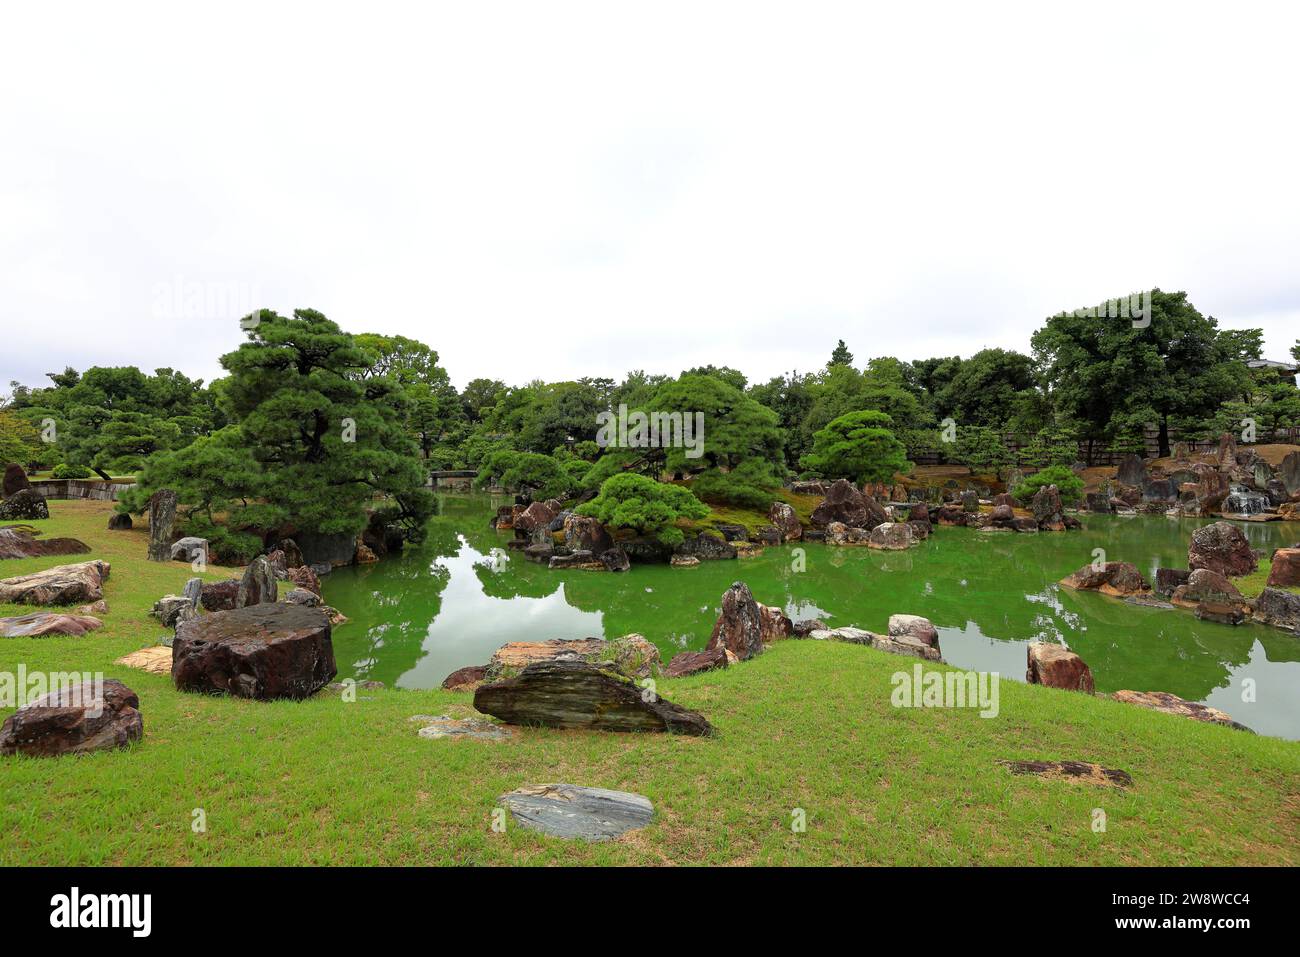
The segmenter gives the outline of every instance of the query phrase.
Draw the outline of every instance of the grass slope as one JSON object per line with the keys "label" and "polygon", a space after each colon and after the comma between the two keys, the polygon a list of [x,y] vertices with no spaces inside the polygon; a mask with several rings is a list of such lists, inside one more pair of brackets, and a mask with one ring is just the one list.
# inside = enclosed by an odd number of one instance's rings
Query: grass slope
{"label": "grass slope", "polygon": [[[1300,864],[1300,746],[1079,695],[1002,681],[1000,716],[983,720],[974,710],[896,709],[890,705],[891,675],[914,662],[853,645],[783,641],[752,663],[659,685],[667,698],[706,713],[719,734],[708,739],[527,729],[504,743],[419,739],[409,718],[417,714],[470,714],[470,696],[437,691],[361,691],[355,703],[324,696],[303,703],[261,703],[176,693],[168,680],[111,664],[121,654],[151,644],[163,631],[146,613],[156,598],[183,585],[189,567],[144,562],[144,532],[108,533],[103,503],[53,501],[44,534],[79,536],[113,564],[106,627],[81,638],[0,639],[0,669],[99,670],[125,681],[140,694],[146,738],[130,750],[61,759],[0,758],[0,864],[978,864]],[[504,834],[490,830],[496,796],[523,783],[559,781],[636,791],[651,797],[657,813],[650,827],[607,845],[545,839],[510,824]],[[1016,776],[994,763],[1001,758],[1087,759],[1131,771],[1136,785],[1128,791]],[[56,564],[67,558],[0,562],[0,577]],[[791,814],[798,807],[806,812],[807,832],[791,833]],[[192,831],[193,812],[206,812],[207,832]],[[1092,830],[1097,807],[1108,817],[1104,833]],[[0,605],[0,615],[31,610]]]}

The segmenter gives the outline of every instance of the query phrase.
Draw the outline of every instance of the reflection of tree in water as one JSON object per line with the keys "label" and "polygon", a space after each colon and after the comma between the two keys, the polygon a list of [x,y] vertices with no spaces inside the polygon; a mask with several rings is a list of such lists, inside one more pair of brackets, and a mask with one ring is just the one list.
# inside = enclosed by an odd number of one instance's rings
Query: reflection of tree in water
{"label": "reflection of tree in water", "polygon": [[[1030,535],[982,533],[962,528],[938,528],[930,539],[906,553],[806,545],[773,547],[757,558],[703,563],[691,570],[640,564],[627,573],[550,570],[505,547],[512,535],[488,527],[494,504],[481,497],[448,496],[442,514],[431,523],[429,540],[419,548],[370,568],[341,570],[326,581],[326,598],[357,621],[341,629],[337,646],[344,675],[356,660],[357,673],[419,687],[432,686],[437,670],[482,662],[505,641],[643,633],[665,653],[701,648],[709,637],[723,592],[735,580],[746,582],[759,602],[782,607],[793,619],[819,617],[832,626],[854,625],[883,632],[892,613],[924,614],[940,627],[945,656],[958,667],[995,670],[1019,679],[1024,669],[1023,641],[1058,640],[1077,650],[1094,670],[1099,690],[1165,690],[1196,701],[1267,664],[1300,661],[1300,641],[1273,629],[1247,625],[1236,628],[1197,620],[1190,612],[1141,608],[1110,597],[1061,589],[1058,580],[1092,561],[1100,547],[1106,560],[1135,562],[1150,577],[1155,567],[1186,567],[1187,539],[1200,522],[1084,516],[1084,531]],[[1290,543],[1277,525],[1249,528],[1252,542],[1261,547]],[[496,548],[509,558],[495,571],[487,557]],[[1287,674],[1268,672],[1275,686]],[[801,572],[794,547],[804,549]]]}

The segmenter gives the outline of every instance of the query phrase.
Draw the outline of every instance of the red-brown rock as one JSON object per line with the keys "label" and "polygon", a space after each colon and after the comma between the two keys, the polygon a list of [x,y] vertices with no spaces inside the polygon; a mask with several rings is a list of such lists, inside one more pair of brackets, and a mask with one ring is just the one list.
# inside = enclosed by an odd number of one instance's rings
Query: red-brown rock
{"label": "red-brown rock", "polygon": [[293,583],[295,587],[304,589],[321,597],[321,584],[319,578],[308,565],[300,565],[296,567],[291,566],[287,572],[287,580]]}
{"label": "red-brown rock", "polygon": [[25,529],[14,527],[0,528],[0,559],[12,559],[88,553],[90,549],[84,542],[70,538],[38,539]]}
{"label": "red-brown rock", "polygon": [[1093,564],[1085,565],[1060,582],[1063,586],[1081,590],[1096,590],[1109,595],[1121,597],[1141,593],[1149,590],[1148,584],[1134,564],[1126,562],[1106,562],[1099,567]]}
{"label": "red-brown rock", "polygon": [[1094,692],[1094,681],[1090,669],[1078,655],[1059,645],[1041,642],[1033,642],[1028,645],[1027,655],[1028,665],[1026,679],[1027,683],[1062,689],[1083,691],[1090,694]]}
{"label": "red-brown rock", "polygon": [[101,681],[86,681],[49,692],[10,716],[0,728],[0,755],[22,754],[38,756],[52,756],[124,747],[144,736],[138,696],[120,681],[109,679]]}
{"label": "red-brown rock", "polygon": [[674,656],[669,662],[666,669],[666,675],[671,678],[680,677],[716,668],[724,668],[728,666],[729,661],[726,649],[720,646],[700,652],[681,652]]}
{"label": "red-brown rock", "polygon": [[817,505],[811,516],[812,524],[822,529],[835,521],[850,527],[870,529],[886,521],[888,517],[881,506],[871,497],[863,494],[849,481],[841,478],[832,484],[823,501]]}
{"label": "red-brown rock", "polygon": [[712,650],[720,646],[731,652],[740,660],[747,660],[763,651],[763,625],[760,607],[753,597],[748,586],[741,582],[736,582],[723,594],[721,611],[706,648]]}
{"label": "red-brown rock", "polygon": [[41,637],[52,635],[80,636],[103,625],[101,619],[88,615],[73,615],[54,613],[34,613],[24,616],[0,618],[0,637]]}
{"label": "red-brown rock", "polygon": [[453,672],[444,679],[441,686],[443,690],[456,691],[473,691],[486,679],[487,671],[487,665],[476,665],[461,668]]}
{"label": "red-brown rock", "polygon": [[1280,587],[1291,587],[1300,586],[1300,548],[1282,548],[1275,551],[1272,557],[1272,564],[1267,582],[1267,586]]}
{"label": "red-brown rock", "polygon": [[1194,571],[1198,569],[1209,569],[1228,577],[1242,576],[1252,573],[1257,567],[1257,559],[1245,536],[1238,527],[1228,522],[1219,521],[1196,529],[1192,534],[1188,552],[1189,567]]}
{"label": "red-brown rock", "polygon": [[172,677],[178,690],[213,693],[225,692],[239,697],[267,700],[278,698],[304,699],[323,688],[336,674],[329,619],[320,609],[282,603],[259,603],[228,611],[211,613],[180,624],[173,645]]}

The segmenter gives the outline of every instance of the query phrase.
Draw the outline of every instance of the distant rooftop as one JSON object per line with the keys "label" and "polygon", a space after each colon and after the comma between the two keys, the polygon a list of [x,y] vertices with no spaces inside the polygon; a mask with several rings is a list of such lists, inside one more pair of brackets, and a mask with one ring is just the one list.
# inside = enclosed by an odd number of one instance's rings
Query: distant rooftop
{"label": "distant rooftop", "polygon": [[1247,365],[1251,368],[1268,368],[1282,370],[1292,373],[1297,372],[1297,363],[1293,361],[1291,362],[1281,362],[1265,359],[1259,359],[1257,360],[1248,360]]}

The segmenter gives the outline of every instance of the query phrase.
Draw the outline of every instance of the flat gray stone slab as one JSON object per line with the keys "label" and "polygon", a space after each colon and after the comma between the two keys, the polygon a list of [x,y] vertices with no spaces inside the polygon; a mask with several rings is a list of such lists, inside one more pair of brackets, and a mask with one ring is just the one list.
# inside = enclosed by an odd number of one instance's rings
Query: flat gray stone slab
{"label": "flat gray stone slab", "polygon": [[447,716],[416,715],[409,720],[423,724],[417,733],[419,737],[429,739],[452,738],[467,738],[481,740],[503,740],[513,736],[511,731],[496,723],[479,718],[453,719]]}
{"label": "flat gray stone slab", "polygon": [[634,793],[560,783],[536,785],[526,785],[499,797],[499,803],[508,808],[516,821],[525,828],[560,838],[606,841],[649,824],[653,814],[653,806],[648,798]]}

